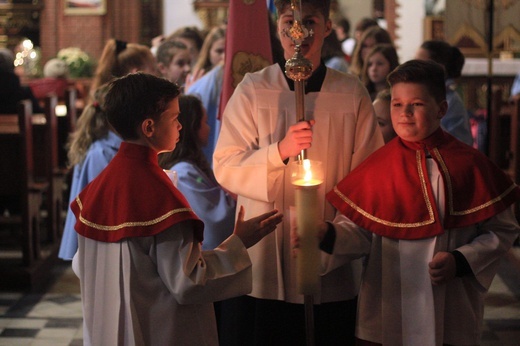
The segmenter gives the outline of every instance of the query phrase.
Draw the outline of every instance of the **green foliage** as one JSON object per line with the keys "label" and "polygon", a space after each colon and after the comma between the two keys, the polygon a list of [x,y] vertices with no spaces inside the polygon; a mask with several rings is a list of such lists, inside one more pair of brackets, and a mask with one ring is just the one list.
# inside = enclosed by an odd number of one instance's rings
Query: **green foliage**
{"label": "green foliage", "polygon": [[67,64],[69,68],[69,74],[70,78],[75,78],[92,77],[94,72],[95,62],[87,53],[76,47],[68,47],[60,50],[57,55],[57,58],[64,60]]}

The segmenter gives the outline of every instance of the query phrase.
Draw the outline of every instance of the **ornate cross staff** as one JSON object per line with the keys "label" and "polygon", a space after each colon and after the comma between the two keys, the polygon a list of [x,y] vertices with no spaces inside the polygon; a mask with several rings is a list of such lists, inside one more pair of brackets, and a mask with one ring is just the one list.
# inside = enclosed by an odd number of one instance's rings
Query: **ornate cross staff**
{"label": "ornate cross staff", "polygon": [[[316,235],[315,237],[317,213],[317,188],[321,182],[316,181],[310,182],[305,179],[298,179],[309,175],[304,168],[311,163],[306,158],[306,150],[302,150],[297,159],[293,164],[292,182],[296,189],[295,197],[298,231],[300,238],[301,246],[297,262],[297,283],[299,293],[304,295],[306,337],[306,346],[314,346],[314,338],[313,294],[317,291],[319,280],[317,273],[319,261],[319,252]],[[311,76],[313,67],[312,62],[304,57],[301,53],[301,45],[305,39],[313,34],[302,25],[302,9],[301,0],[291,0],[291,8],[293,12],[293,23],[291,27],[285,30],[284,34],[291,38],[296,47],[293,57],[287,60],[285,66],[285,73],[287,77],[294,81],[296,109],[296,122],[305,121],[304,97],[305,93],[305,81]]]}
{"label": "ornate cross staff", "polygon": [[[305,80],[311,76],[313,67],[312,62],[304,57],[300,52],[302,43],[307,37],[313,35],[312,31],[309,32],[302,24],[301,12],[302,8],[301,4],[301,0],[291,0],[291,8],[293,11],[293,25],[285,31],[285,35],[291,38],[295,45],[295,52],[292,58],[287,60],[285,66],[285,72],[286,76],[294,81],[295,88],[296,108],[296,122],[305,121],[304,98]],[[297,159],[302,160],[306,158],[306,153],[303,149]]]}

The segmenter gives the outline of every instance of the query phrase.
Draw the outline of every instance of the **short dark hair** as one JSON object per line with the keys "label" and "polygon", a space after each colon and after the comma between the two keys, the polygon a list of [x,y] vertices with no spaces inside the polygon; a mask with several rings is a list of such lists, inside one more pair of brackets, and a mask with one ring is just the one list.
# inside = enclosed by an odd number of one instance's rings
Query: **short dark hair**
{"label": "short dark hair", "polygon": [[356,23],[355,30],[358,31],[364,32],[367,29],[373,26],[379,26],[379,25],[376,19],[372,18],[364,17]]}
{"label": "short dark hair", "polygon": [[333,17],[333,21],[335,25],[342,28],[344,33],[347,34],[349,34],[351,25],[349,20],[346,18],[340,15],[337,15]]}
{"label": "short dark hair", "polygon": [[421,48],[427,51],[430,59],[444,66],[446,73],[446,78],[457,78],[461,76],[463,67],[465,63],[465,58],[459,48],[452,46],[448,43],[444,41],[436,40],[429,40],[422,43]]}
{"label": "short dark hair", "polygon": [[410,60],[400,65],[396,68],[388,75],[387,80],[391,87],[399,83],[418,83],[426,86],[437,102],[442,101],[446,99],[446,91],[443,66],[433,61],[427,60]]}
{"label": "short dark hair", "polygon": [[[330,12],[330,8],[331,0],[302,0],[302,6],[305,4],[310,4],[314,10],[321,12],[326,21],[329,19]],[[286,7],[291,5],[291,0],[274,0],[274,4],[276,8],[278,13],[280,13],[284,11]]]}
{"label": "short dark hair", "polygon": [[180,94],[180,90],[177,85],[165,79],[148,74],[139,72],[126,75],[111,82],[105,100],[104,108],[108,121],[115,131],[125,140],[139,138],[138,132],[138,128],[143,121],[148,118],[158,120],[160,116],[166,109],[168,104]]}

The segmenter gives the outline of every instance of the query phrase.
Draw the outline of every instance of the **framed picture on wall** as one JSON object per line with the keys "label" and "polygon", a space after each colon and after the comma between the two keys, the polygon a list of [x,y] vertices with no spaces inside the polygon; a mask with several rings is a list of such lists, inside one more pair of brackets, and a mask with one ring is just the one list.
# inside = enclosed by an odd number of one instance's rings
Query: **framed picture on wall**
{"label": "framed picture on wall", "polygon": [[106,0],[64,0],[64,15],[102,15],[106,14]]}

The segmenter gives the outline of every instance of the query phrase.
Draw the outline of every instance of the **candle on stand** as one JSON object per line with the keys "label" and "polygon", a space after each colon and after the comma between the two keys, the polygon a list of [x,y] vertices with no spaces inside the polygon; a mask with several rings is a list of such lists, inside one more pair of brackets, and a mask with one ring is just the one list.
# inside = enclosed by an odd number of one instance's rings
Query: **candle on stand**
{"label": "candle on stand", "polygon": [[323,172],[321,162],[306,159],[296,161],[292,163],[292,171],[291,180],[295,188],[296,223],[299,240],[299,251],[297,255],[297,285],[298,293],[305,295],[312,295],[318,293],[319,280],[320,253],[318,239],[319,205],[318,190],[323,181]]}

